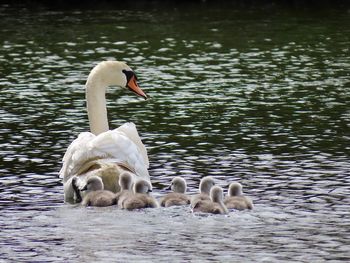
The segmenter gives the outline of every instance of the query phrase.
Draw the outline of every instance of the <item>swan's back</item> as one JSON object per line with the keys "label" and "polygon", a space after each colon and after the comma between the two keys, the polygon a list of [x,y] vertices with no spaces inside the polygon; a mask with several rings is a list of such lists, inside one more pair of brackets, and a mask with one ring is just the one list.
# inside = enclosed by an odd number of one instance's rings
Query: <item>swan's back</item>
{"label": "swan's back", "polygon": [[158,207],[158,203],[157,202],[153,197],[145,195],[146,194],[135,194],[124,200],[123,207],[123,208],[129,210],[141,209],[146,208],[156,208]]}
{"label": "swan's back", "polygon": [[91,206],[102,207],[111,206],[116,204],[115,194],[113,192],[106,190],[96,190],[98,191],[93,191],[88,193],[84,198],[82,202],[82,205],[87,206]]}
{"label": "swan's back", "polygon": [[198,202],[203,201],[211,201],[210,196],[208,194],[204,193],[200,193],[200,194],[193,195],[191,198],[191,206],[194,207]]}
{"label": "swan's back", "polygon": [[224,203],[228,209],[244,210],[247,209],[251,210],[254,207],[252,202],[248,197],[242,196],[238,196],[233,197],[226,197],[224,201]]}
{"label": "swan's back", "polygon": [[201,200],[197,202],[193,208],[192,207],[193,212],[198,212],[216,214],[224,214],[224,211],[220,205],[208,200]]}
{"label": "swan's back", "polygon": [[68,148],[63,158],[63,165],[60,173],[60,177],[65,182],[73,175],[79,175],[85,172],[90,168],[87,163],[91,162],[91,166],[95,163],[91,161],[100,159],[119,164],[123,164],[134,172],[138,176],[146,180],[150,180],[148,171],[149,163],[146,148],[142,143],[135,126],[133,123],[125,123],[125,124],[116,129],[105,132],[98,135],[97,136],[89,132],[84,132],[80,134],[76,140],[74,140]]}
{"label": "swan's back", "polygon": [[173,193],[169,193],[161,199],[160,204],[160,205],[164,207],[177,206],[186,205],[190,204],[190,200],[192,200],[187,195],[182,193],[178,193],[172,192]]}

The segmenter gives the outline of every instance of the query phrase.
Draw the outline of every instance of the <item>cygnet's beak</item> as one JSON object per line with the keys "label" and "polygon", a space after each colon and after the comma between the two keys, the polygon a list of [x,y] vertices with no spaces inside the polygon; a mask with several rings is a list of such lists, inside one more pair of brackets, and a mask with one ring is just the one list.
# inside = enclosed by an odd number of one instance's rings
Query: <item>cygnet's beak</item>
{"label": "cygnet's beak", "polygon": [[171,190],[171,183],[170,185],[164,188],[164,190]]}
{"label": "cygnet's beak", "polygon": [[144,98],[145,99],[147,99],[147,96],[138,85],[136,79],[135,75],[132,75],[130,79],[127,84],[127,88],[136,94]]}
{"label": "cygnet's beak", "polygon": [[149,188],[148,193],[151,193],[152,191],[152,189],[150,189]]}
{"label": "cygnet's beak", "polygon": [[87,183],[84,187],[80,188],[80,191],[86,191],[87,189]]}

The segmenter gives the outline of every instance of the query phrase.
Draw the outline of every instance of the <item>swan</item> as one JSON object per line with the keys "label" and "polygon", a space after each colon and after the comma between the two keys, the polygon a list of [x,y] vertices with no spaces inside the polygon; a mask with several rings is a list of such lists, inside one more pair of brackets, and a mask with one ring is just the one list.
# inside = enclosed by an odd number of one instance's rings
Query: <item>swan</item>
{"label": "swan", "polygon": [[233,209],[242,210],[249,209],[253,209],[253,204],[252,200],[248,197],[244,195],[243,196],[242,186],[239,182],[234,182],[229,185],[228,194],[229,195],[225,198],[224,202],[228,209]]}
{"label": "swan", "polygon": [[171,186],[170,185],[171,189],[173,192],[169,193],[163,197],[160,201],[160,205],[164,207],[166,207],[184,205],[190,204],[190,197],[185,194],[187,189],[187,185],[185,180],[181,177],[177,176],[172,179]]}
{"label": "swan", "polygon": [[194,195],[191,199],[191,207],[194,207],[198,201],[203,200],[211,200],[210,197],[210,192],[211,188],[215,185],[215,182],[212,176],[206,176],[201,179],[199,187],[200,193],[196,195]]}
{"label": "swan", "polygon": [[116,195],[116,201],[118,205],[119,208],[122,208],[124,200],[133,194],[132,188],[133,182],[133,178],[130,172],[124,172],[120,175],[119,180],[119,184],[121,188],[120,193],[119,191]]}
{"label": "swan", "polygon": [[158,202],[148,193],[152,192],[152,188],[151,184],[147,181],[143,179],[140,179],[134,184],[133,189],[134,194],[127,197],[124,201],[121,207],[128,210],[132,210],[146,208],[155,208],[159,207]]}
{"label": "swan", "polygon": [[[86,184],[83,188],[80,189],[80,191],[86,191],[87,193],[84,197],[82,201],[82,205],[87,206],[93,206],[102,207],[114,205],[116,204],[116,200],[115,195],[112,191],[104,190],[104,187],[102,179],[98,176],[92,176],[87,179]],[[76,181],[74,179],[73,184],[74,186]],[[75,189],[77,189],[75,185],[74,188]]]}
{"label": "swan", "polygon": [[210,196],[211,200],[199,200],[195,205],[192,210],[194,212],[199,212],[217,214],[227,214],[228,212],[227,208],[226,207],[223,202],[223,190],[221,187],[217,186],[213,186],[210,191]]}
{"label": "swan", "polygon": [[136,76],[129,66],[122,62],[116,61],[103,61],[94,67],[87,78],[86,87],[86,92],[87,110],[90,127],[91,132],[83,132],[70,144],[63,158],[63,164],[59,174],[63,180],[64,188],[64,198],[65,202],[74,203],[78,201],[72,186],[72,178],[75,176],[80,179],[76,181],[80,186],[85,184],[88,178],[95,175],[101,177],[105,189],[117,193],[120,189],[118,182],[119,175],[124,171],[128,171],[132,173],[134,178],[142,178],[150,183],[150,179],[148,171],[149,163],[146,149],[141,140],[135,125],[130,122],[125,124],[114,130],[109,130],[107,115],[105,92],[108,86],[115,85],[127,89],[144,98],[147,99],[147,95],[142,91],[138,85]]}

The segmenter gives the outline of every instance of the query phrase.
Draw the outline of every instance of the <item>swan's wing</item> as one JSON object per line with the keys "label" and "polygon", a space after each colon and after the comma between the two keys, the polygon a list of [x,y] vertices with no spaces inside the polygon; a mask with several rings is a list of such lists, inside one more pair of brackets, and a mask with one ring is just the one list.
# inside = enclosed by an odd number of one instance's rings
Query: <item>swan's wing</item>
{"label": "swan's wing", "polygon": [[[136,173],[138,175],[146,179],[149,179],[148,168],[148,159],[146,150],[139,137],[136,129],[133,123],[134,130],[128,129],[133,126],[125,127],[132,123],[128,123],[115,130],[108,131],[99,135],[90,143],[91,147],[96,154],[96,156],[101,156],[104,158],[113,158],[117,162],[125,163],[125,164],[133,169]],[[127,133],[123,131],[131,132],[133,133]]]}
{"label": "swan's wing", "polygon": [[68,175],[73,175],[72,172],[75,166],[79,166],[83,164],[85,162],[85,158],[81,159],[82,164],[80,164],[79,159],[77,156],[80,156],[82,152],[87,151],[86,145],[97,136],[89,132],[83,132],[79,134],[78,138],[73,141],[69,146],[63,158],[63,164],[61,169],[59,173],[60,177],[64,179],[64,183],[65,182],[71,177]]}
{"label": "swan's wing", "polygon": [[72,175],[76,174],[85,163],[95,159],[112,159],[116,162],[123,163],[132,168],[141,177],[149,179],[148,169],[148,158],[146,150],[139,137],[135,125],[132,123],[127,123],[116,129],[102,133],[97,136],[88,132],[81,133],[76,140],[72,142],[63,158],[63,166],[60,172],[60,177],[67,181]]}
{"label": "swan's wing", "polygon": [[128,123],[126,123],[115,130],[122,132],[131,140],[132,140],[137,147],[141,154],[148,169],[149,165],[149,161],[148,158],[147,151],[140,138],[138,132],[134,123],[130,122]]}

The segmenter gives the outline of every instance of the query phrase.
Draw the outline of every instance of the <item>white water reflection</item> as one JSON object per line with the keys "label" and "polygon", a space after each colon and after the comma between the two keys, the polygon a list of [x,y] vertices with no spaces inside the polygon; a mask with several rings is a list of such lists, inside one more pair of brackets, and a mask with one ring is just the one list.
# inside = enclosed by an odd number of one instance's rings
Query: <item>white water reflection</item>
{"label": "white water reflection", "polygon": [[[113,207],[88,209],[65,206],[46,211],[13,213],[11,217],[18,222],[16,229],[7,225],[2,226],[3,232],[2,243],[6,250],[1,249],[6,259],[15,251],[17,260],[31,258],[35,261],[43,260],[49,262],[60,260],[68,260],[110,262],[123,262],[127,261],[148,262],[175,262],[192,261],[196,262],[209,261],[223,261],[240,260],[258,262],[278,262],[282,261],[299,262],[312,262],[330,259],[341,260],[348,258],[349,253],[346,245],[339,241],[340,237],[346,238],[346,231],[349,225],[349,220],[339,215],[329,214],[322,211],[298,211],[292,207],[284,209],[262,205],[257,205],[255,211],[243,212],[232,212],[226,216],[219,215],[213,216],[193,215],[188,207],[181,208],[153,209],[136,212],[130,212],[117,209]],[[21,235],[20,229],[25,229],[26,235]]]}

